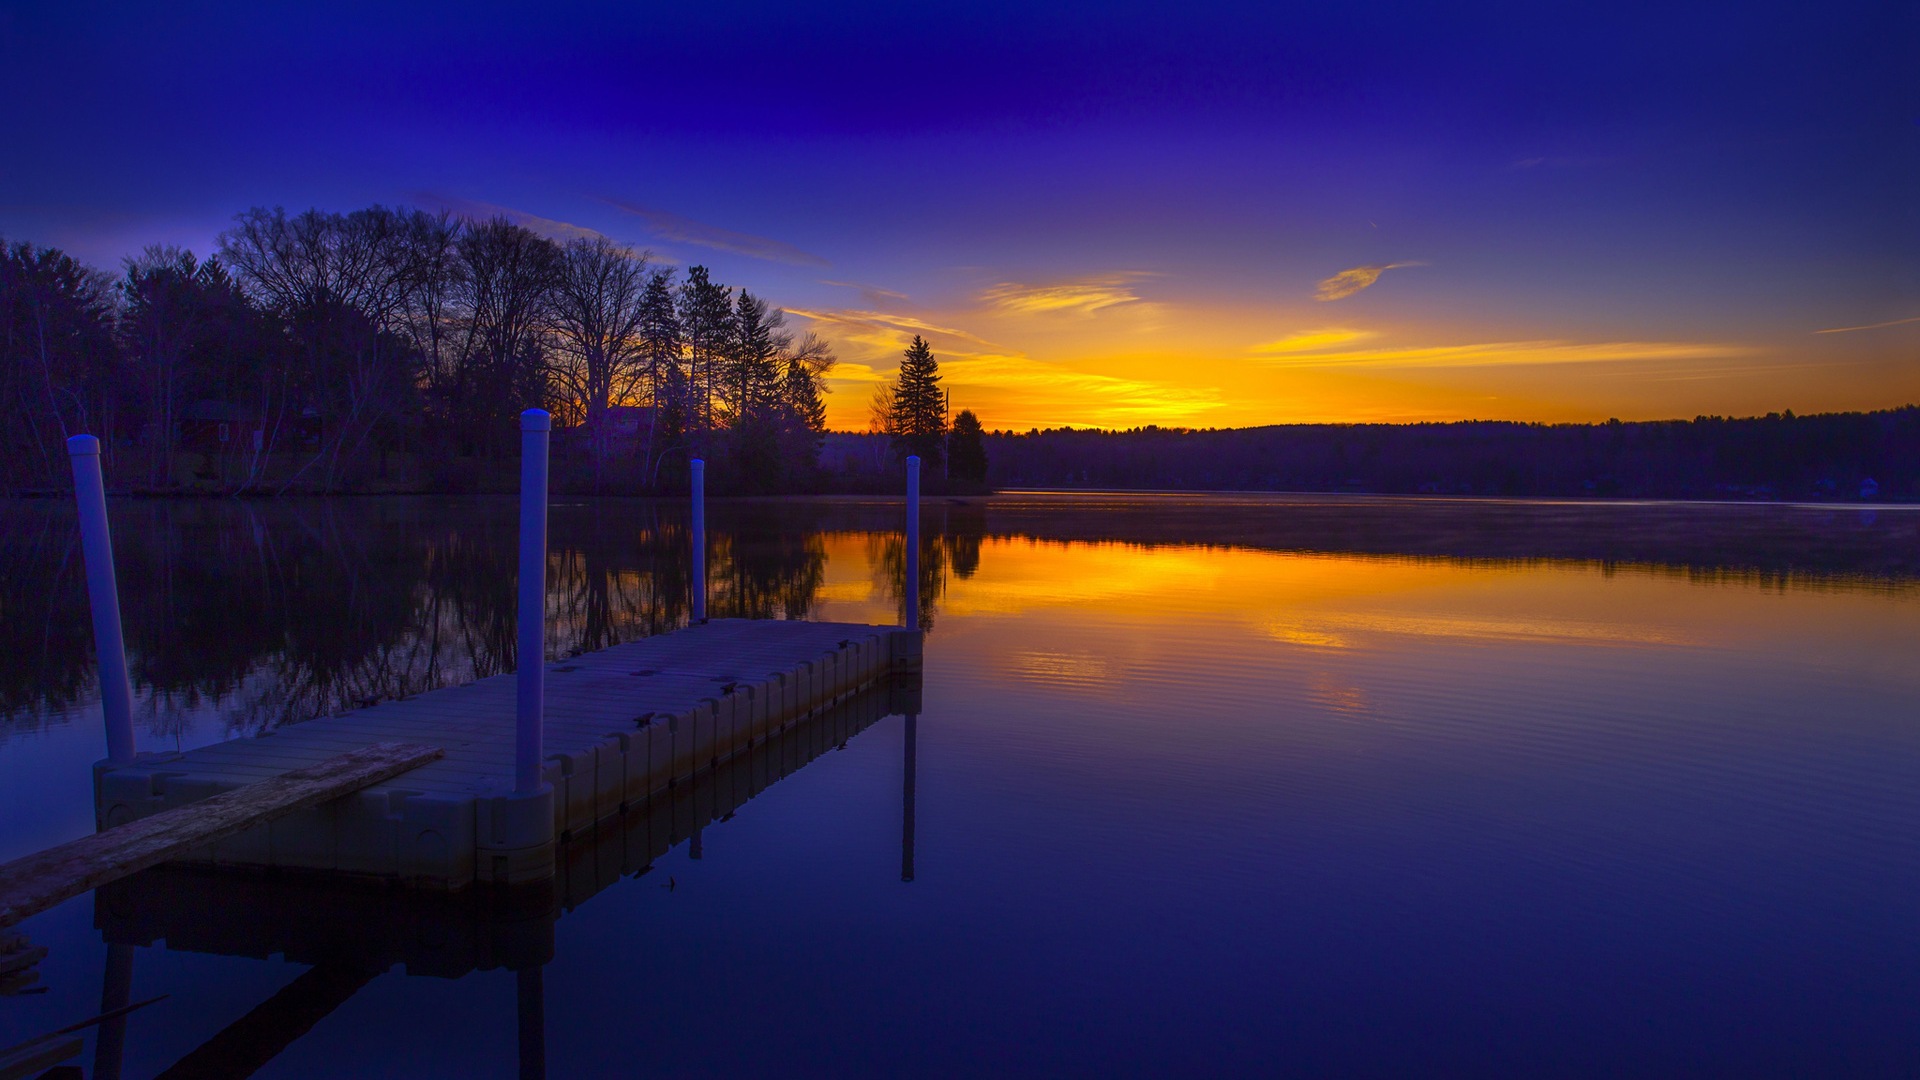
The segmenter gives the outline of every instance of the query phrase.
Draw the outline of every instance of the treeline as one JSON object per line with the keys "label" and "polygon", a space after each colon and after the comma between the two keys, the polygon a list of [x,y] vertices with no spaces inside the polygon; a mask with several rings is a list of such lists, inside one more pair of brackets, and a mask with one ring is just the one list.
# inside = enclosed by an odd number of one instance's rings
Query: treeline
{"label": "treeline", "polygon": [[712,281],[704,266],[679,274],[597,234],[559,243],[512,222],[376,206],[348,213],[252,209],[240,215],[206,259],[175,247],[149,247],[114,277],[50,248],[0,244],[0,485],[11,491],[58,488],[68,470],[61,440],[80,431],[103,437],[110,484],[143,490],[336,491],[399,486],[448,490],[494,487],[517,456],[517,412],[544,406],[555,414],[557,484],[634,492],[683,487],[688,459],[705,456],[718,491],[785,491],[815,470],[833,351],[812,333],[796,338],[766,300]]}
{"label": "treeline", "polygon": [[1438,424],[1295,425],[1223,430],[1147,428],[1116,432],[1065,429],[989,434],[990,482],[997,487],[1034,487],[1298,491],[1511,496],[1875,500],[1920,498],[1920,407],[1884,411],[1796,416],[1791,411],[1744,419],[1703,416],[1687,421],[1552,425],[1481,421]]}

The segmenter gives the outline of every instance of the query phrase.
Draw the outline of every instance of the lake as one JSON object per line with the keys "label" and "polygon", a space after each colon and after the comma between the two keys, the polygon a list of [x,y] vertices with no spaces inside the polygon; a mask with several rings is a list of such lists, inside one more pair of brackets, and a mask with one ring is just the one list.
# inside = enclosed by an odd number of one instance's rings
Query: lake
{"label": "lake", "polygon": [[[548,1075],[1915,1075],[1920,1058],[1920,507],[1538,502],[1236,495],[1014,494],[928,503],[921,569],[927,669],[917,718],[872,711],[755,783],[753,796],[642,867],[608,867],[583,847],[550,910],[293,881],[154,872],[26,921],[19,930],[49,951],[33,993],[0,998],[0,1047],[94,1016],[114,993],[149,1004],[83,1046],[87,1076],[257,1068],[259,1077],[524,1075],[542,1061]],[[513,669],[515,521],[511,498],[117,501],[112,506],[141,749],[195,746]],[[90,764],[104,753],[77,536],[64,502],[0,503],[0,859],[91,832]],[[891,623],[903,617],[901,506],[877,498],[713,502],[711,615]],[[557,501],[551,514],[549,658],[670,630],[687,620],[687,515],[677,502]]]}

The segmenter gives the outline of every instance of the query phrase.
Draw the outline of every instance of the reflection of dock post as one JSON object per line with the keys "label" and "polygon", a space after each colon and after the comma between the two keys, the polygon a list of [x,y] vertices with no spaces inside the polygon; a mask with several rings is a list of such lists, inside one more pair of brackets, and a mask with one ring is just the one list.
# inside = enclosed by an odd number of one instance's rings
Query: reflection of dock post
{"label": "reflection of dock post", "polygon": [[901,881],[911,883],[914,879],[916,756],[917,713],[908,713],[905,718],[905,735],[902,832],[902,858]]}
{"label": "reflection of dock post", "polygon": [[688,855],[691,860],[701,860],[703,856],[703,827],[707,817],[701,806],[701,781],[703,776],[711,777],[711,773],[706,773],[696,770],[688,777],[687,794],[690,827],[688,845]]}
{"label": "reflection of dock post", "polygon": [[533,794],[542,784],[543,685],[545,635],[544,616],[547,543],[548,440],[551,421],[548,412],[532,408],[521,413],[522,458],[517,663],[517,744],[515,794]]}
{"label": "reflection of dock post", "polygon": [[915,455],[907,457],[907,512],[905,542],[905,564],[906,628],[910,631],[918,631],[920,621],[919,582],[920,488],[921,458]]}
{"label": "reflection of dock post", "polygon": [[527,967],[516,972],[517,995],[519,1077],[523,1080],[544,1080],[546,1073],[543,967]]}
{"label": "reflection of dock post", "polygon": [[131,720],[131,696],[101,465],[99,439],[83,433],[66,440],[75,482],[75,490],[98,662],[98,675],[108,748],[108,760],[115,764],[132,763],[135,751]]}
{"label": "reflection of dock post", "polygon": [[706,549],[704,504],[704,460],[696,458],[690,461],[691,517],[691,588],[692,623],[699,624],[707,622]]}
{"label": "reflection of dock post", "polygon": [[121,1080],[127,1017],[123,1011],[130,1003],[134,947],[128,944],[108,943],[100,1010],[100,1014],[108,1018],[101,1021],[96,1035],[93,1077],[97,1080]]}

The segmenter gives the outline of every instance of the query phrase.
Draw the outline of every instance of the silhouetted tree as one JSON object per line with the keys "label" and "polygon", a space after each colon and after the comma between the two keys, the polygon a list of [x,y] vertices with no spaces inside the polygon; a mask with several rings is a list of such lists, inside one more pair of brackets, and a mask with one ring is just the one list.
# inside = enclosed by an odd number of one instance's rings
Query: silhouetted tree
{"label": "silhouetted tree", "polygon": [[950,457],[949,474],[953,479],[982,484],[986,478],[988,462],[983,442],[983,428],[972,410],[961,410],[954,417],[949,446]]}
{"label": "silhouetted tree", "polygon": [[461,351],[465,359],[461,402],[471,444],[493,453],[504,453],[509,442],[517,442],[515,418],[523,408],[548,405],[548,367],[550,340],[546,332],[552,315],[555,292],[563,272],[563,254],[557,244],[505,219],[494,219],[468,227],[457,246],[465,274],[465,290],[460,307],[465,333]]}
{"label": "silhouetted tree", "polygon": [[941,442],[946,430],[944,397],[939,385],[938,364],[926,342],[916,335],[911,345],[905,350],[896,381],[892,389],[888,433],[893,436],[892,445],[897,456],[918,455],[929,472],[937,472],[941,462]]}
{"label": "silhouetted tree", "polygon": [[248,295],[283,319],[302,369],[296,391],[317,424],[312,457],[303,471],[317,469],[321,489],[333,489],[343,461],[355,460],[378,426],[403,410],[418,390],[413,376],[419,365],[411,357],[402,317],[410,285],[417,273],[408,215],[378,206],[342,215],[310,210],[291,218],[282,210],[249,209],[220,238],[220,255]]}
{"label": "silhouetted tree", "polygon": [[679,321],[681,336],[686,348],[696,410],[691,426],[697,434],[694,441],[703,447],[705,434],[715,428],[714,402],[732,333],[731,289],[712,282],[705,266],[690,267],[680,288]]}
{"label": "silhouetted tree", "polygon": [[[4,392],[4,473],[7,484],[14,488],[64,483],[68,468],[62,440],[76,431],[111,433],[124,390],[121,356],[114,334],[114,291],[109,276],[84,266],[58,249],[0,245],[0,392]],[[112,439],[107,439],[106,454],[112,455]]]}
{"label": "silhouetted tree", "polygon": [[[571,240],[563,251],[553,298],[553,323],[560,345],[554,371],[566,406],[563,416],[585,425],[593,450],[597,485],[607,458],[609,437],[607,408],[640,397],[648,371],[642,333],[647,275],[647,256],[599,236]],[[585,416],[568,415],[582,410]]]}
{"label": "silhouetted tree", "polygon": [[813,471],[826,430],[826,376],[838,362],[830,345],[813,333],[806,333],[797,344],[783,350],[780,359],[785,369],[780,388],[783,458],[791,469],[802,476]]}
{"label": "silhouetted tree", "polygon": [[684,361],[684,342],[673,292],[671,270],[661,269],[651,273],[641,302],[640,345],[653,409],[643,454],[644,475],[652,481],[664,456],[681,449],[693,410],[690,383]]}

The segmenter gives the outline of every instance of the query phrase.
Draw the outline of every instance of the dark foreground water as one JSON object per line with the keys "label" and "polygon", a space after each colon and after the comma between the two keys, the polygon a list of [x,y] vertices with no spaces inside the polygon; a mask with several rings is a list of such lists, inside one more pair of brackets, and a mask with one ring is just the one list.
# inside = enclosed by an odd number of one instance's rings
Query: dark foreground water
{"label": "dark foreground water", "polygon": [[[880,719],[790,773],[635,876],[585,850],[552,909],[159,873],[65,905],[20,927],[48,949],[34,994],[0,997],[0,1048],[98,1014],[103,1000],[163,998],[79,1047],[85,1075],[127,1075],[393,1076],[636,1075],[1916,1075],[1920,1062],[1920,512],[1910,509],[1538,504],[1417,500],[1016,496],[930,504],[923,564],[930,635],[921,715]],[[144,749],[193,745],[512,668],[514,526],[508,500],[116,503],[120,567]],[[103,752],[78,554],[64,506],[0,506],[0,859],[91,831],[88,764]],[[713,614],[890,622],[900,618],[899,510],[878,502],[716,503]],[[669,629],[685,620],[685,517],[677,506],[611,501],[554,508],[550,656]]]}

